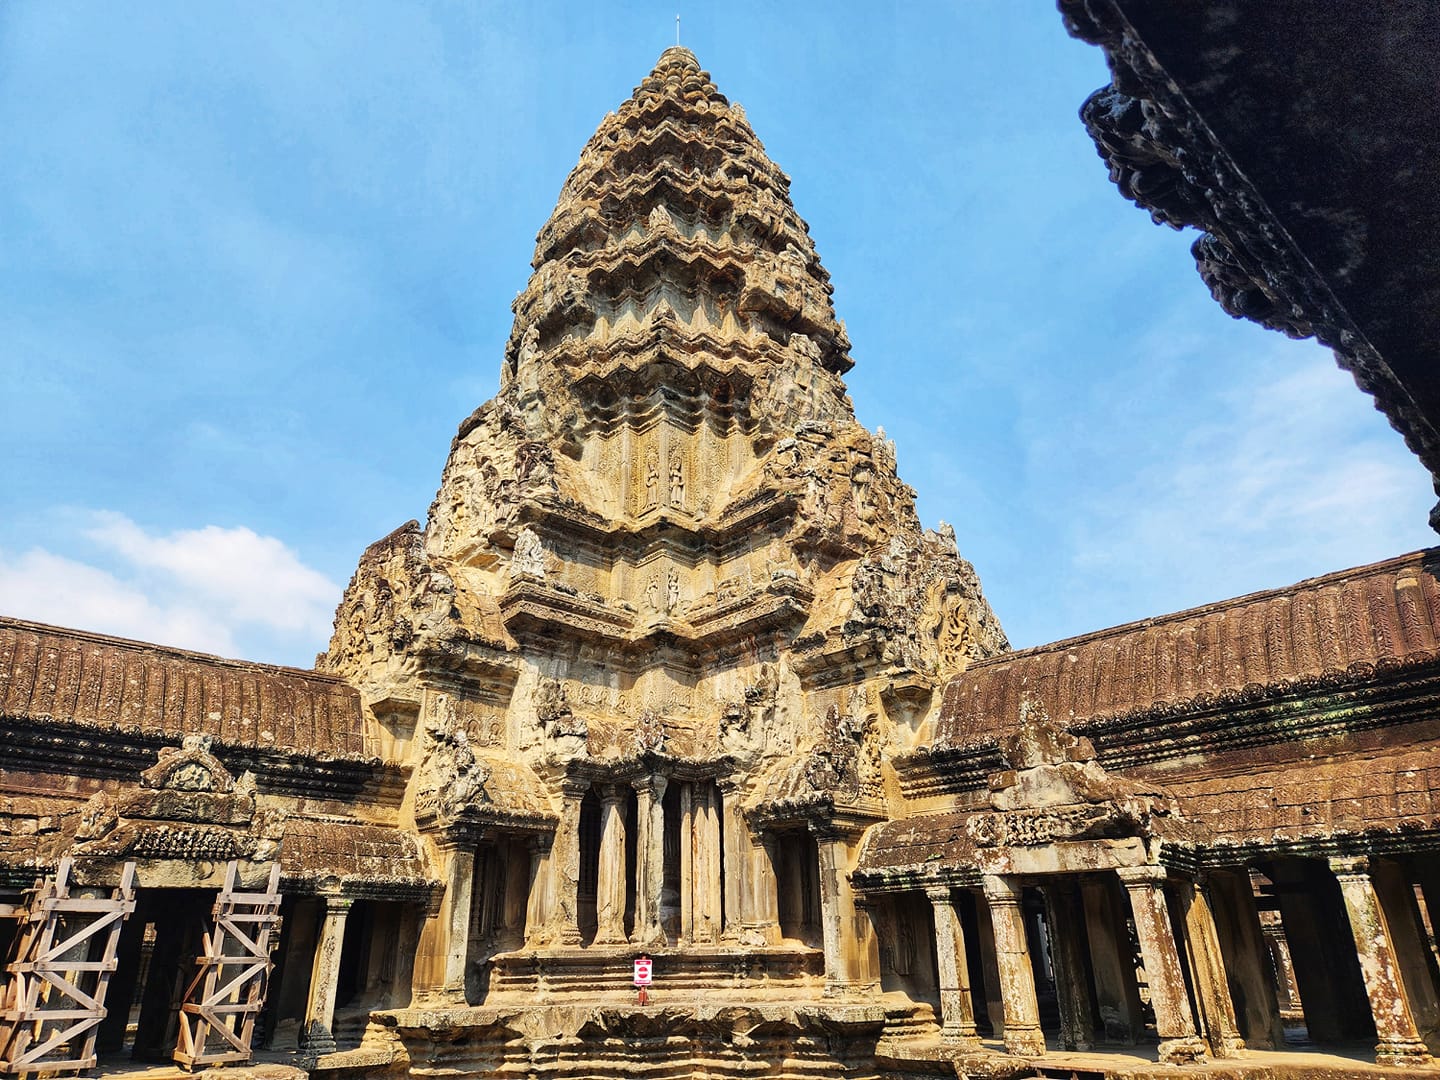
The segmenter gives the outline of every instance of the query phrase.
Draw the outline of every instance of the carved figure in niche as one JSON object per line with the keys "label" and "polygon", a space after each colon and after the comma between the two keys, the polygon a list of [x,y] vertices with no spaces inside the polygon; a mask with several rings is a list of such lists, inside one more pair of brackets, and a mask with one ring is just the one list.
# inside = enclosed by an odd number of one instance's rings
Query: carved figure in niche
{"label": "carved figure in niche", "polygon": [[511,566],[512,575],[544,580],[546,572],[545,567],[545,550],[539,536],[527,525],[516,538]]}
{"label": "carved figure in niche", "polygon": [[969,655],[973,644],[974,633],[963,597],[956,593],[947,593],[936,634],[942,662],[949,658],[958,659]]}
{"label": "carved figure in niche", "polygon": [[873,469],[869,462],[862,461],[857,463],[852,474],[852,490],[857,518],[864,522],[872,521],[875,516],[875,509],[872,500]]}
{"label": "carved figure in niche", "polygon": [[679,576],[673,568],[668,571],[666,587],[666,613],[673,613],[680,606],[680,585]]}
{"label": "carved figure in niche", "polygon": [[727,702],[722,709],[720,723],[722,734],[739,733],[748,733],[753,713],[748,693],[749,687],[740,699]]}
{"label": "carved figure in niche", "polygon": [[533,362],[540,353],[539,342],[540,338],[538,326],[532,324],[526,331],[522,338],[519,350],[519,366],[524,367]]}
{"label": "carved figure in niche", "polygon": [[635,732],[635,742],[637,754],[658,753],[663,750],[666,737],[662,719],[655,713],[647,708],[639,717]]}
{"label": "carved figure in niche", "polygon": [[819,347],[808,335],[801,333],[793,333],[790,338],[789,343],[792,350],[800,356],[814,363],[819,363],[821,359],[821,351]]}
{"label": "carved figure in niche", "polygon": [[778,679],[772,665],[767,662],[761,664],[754,683],[746,687],[744,693],[747,703],[754,707],[765,709],[773,707],[778,691]]}
{"label": "carved figure in niche", "polygon": [[767,556],[767,569],[771,580],[798,580],[799,575],[791,564],[789,556],[778,537],[773,537],[770,543]]}
{"label": "carved figure in niche", "polygon": [[660,575],[658,573],[651,576],[646,587],[646,601],[649,608],[653,611],[663,613],[665,609]]}
{"label": "carved figure in niche", "polygon": [[538,684],[535,694],[535,702],[537,718],[541,723],[550,723],[563,717],[573,715],[569,705],[567,692],[563,683],[554,678],[544,678]]}
{"label": "carved figure in niche", "polygon": [[649,509],[658,505],[660,477],[658,455],[653,447],[646,453],[645,466],[645,508]]}
{"label": "carved figure in niche", "polygon": [[683,458],[677,450],[671,457],[669,475],[669,500],[671,505],[681,509],[685,508],[686,487]]}

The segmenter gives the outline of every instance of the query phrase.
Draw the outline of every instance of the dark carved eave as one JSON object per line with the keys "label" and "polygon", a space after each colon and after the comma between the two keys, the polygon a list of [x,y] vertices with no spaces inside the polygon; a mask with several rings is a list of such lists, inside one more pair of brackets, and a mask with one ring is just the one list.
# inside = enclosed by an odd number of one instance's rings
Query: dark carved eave
{"label": "dark carved eave", "polygon": [[[1284,70],[1296,101],[1279,101],[1264,54],[1269,22],[1284,17],[1274,10],[1258,21],[1233,4],[1142,8],[1123,0],[1058,0],[1069,33],[1104,49],[1112,74],[1111,84],[1095,92],[1081,107],[1081,117],[1121,194],[1152,214],[1154,222],[1204,232],[1191,248],[1203,281],[1226,312],[1297,338],[1313,336],[1330,348],[1426,467],[1440,493],[1440,388],[1433,372],[1435,342],[1425,328],[1425,289],[1436,289],[1440,276],[1423,234],[1437,207],[1413,207],[1416,230],[1411,251],[1395,250],[1395,238],[1375,237],[1376,223],[1394,230],[1399,216],[1373,211],[1390,193],[1366,189],[1406,174],[1381,150],[1353,162],[1344,147],[1370,120],[1342,115],[1332,102],[1348,100],[1346,79],[1364,80],[1364,65],[1329,76],[1337,85],[1319,105],[1300,100],[1323,75],[1323,51]],[[1396,100],[1382,114],[1388,129],[1369,132],[1373,145],[1406,145],[1410,170],[1424,175],[1426,157],[1437,153],[1436,141],[1415,143],[1416,114],[1434,104]],[[1246,173],[1268,135],[1271,143],[1294,141],[1297,180],[1267,197]],[[1436,26],[1422,5],[1391,28],[1384,13],[1355,11],[1339,19],[1364,40],[1382,23],[1417,51]],[[1233,99],[1244,88],[1261,104],[1254,114],[1224,113],[1211,99],[1203,113],[1193,103],[1223,84]],[[1286,50],[1303,55],[1309,45],[1344,46],[1334,27],[1318,30],[1301,17]],[[1176,68],[1179,55],[1193,61],[1188,84]],[[1384,89],[1361,87],[1350,98],[1383,97]],[[1152,42],[1163,39],[1171,52],[1159,59]],[[1423,203],[1425,188],[1412,183],[1408,195]],[[1297,131],[1296,115],[1304,116],[1315,130]],[[1424,59],[1397,54],[1396,70],[1410,62]],[[1243,166],[1236,158],[1237,145],[1250,152]],[[1440,531],[1440,503],[1430,522]],[[1338,181],[1320,176],[1328,169],[1341,175]],[[1284,147],[1269,147],[1270,164]],[[1353,312],[1368,312],[1362,325]]]}

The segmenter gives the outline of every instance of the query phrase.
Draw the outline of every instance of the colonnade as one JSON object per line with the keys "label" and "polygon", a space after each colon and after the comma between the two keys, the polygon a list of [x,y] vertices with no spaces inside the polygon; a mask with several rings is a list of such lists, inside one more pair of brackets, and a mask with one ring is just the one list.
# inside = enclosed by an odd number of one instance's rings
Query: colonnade
{"label": "colonnade", "polygon": [[[988,1019],[1009,1053],[1032,1057],[1046,1051],[1025,902],[1026,887],[1038,890],[1043,908],[1060,1022],[1059,1041],[1068,1050],[1089,1050],[1097,1039],[1133,1046],[1144,1029],[1136,961],[1141,967],[1162,1060],[1174,1063],[1233,1056],[1245,1047],[1283,1047],[1279,992],[1294,993],[1293,982],[1279,987],[1272,960],[1274,935],[1262,925],[1248,871],[1243,868],[1192,876],[1172,873],[1162,866],[1140,865],[1081,875],[983,875],[973,937],[967,935],[950,886],[930,886],[942,1037],[951,1042],[979,1046],[979,1034],[970,971],[984,971],[987,991],[1001,1000]],[[1355,970],[1354,993],[1368,1002],[1379,1064],[1408,1065],[1427,1062],[1440,1029],[1440,971],[1408,876],[1393,862],[1360,858],[1336,858],[1311,864],[1338,893],[1334,916],[1348,927],[1347,939],[1320,940],[1327,929],[1322,884],[1308,880],[1294,894],[1315,906],[1314,912],[1288,912],[1297,935],[1314,925],[1318,939],[1306,943],[1305,964],[1346,963]],[[1346,1016],[1344,999],[1320,1001],[1320,989],[1343,993],[1331,971],[1327,981],[1312,975],[1317,1001],[1304,1005],[1313,1041],[1328,1035],[1329,1009]],[[984,962],[972,964],[971,950],[979,950]]]}

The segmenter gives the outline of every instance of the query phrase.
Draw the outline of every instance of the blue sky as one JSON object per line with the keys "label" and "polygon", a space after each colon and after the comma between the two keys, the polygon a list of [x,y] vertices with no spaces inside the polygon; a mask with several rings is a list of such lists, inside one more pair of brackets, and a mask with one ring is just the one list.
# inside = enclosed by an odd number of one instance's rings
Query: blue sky
{"label": "blue sky", "polygon": [[[364,546],[412,516],[423,519],[458,422],[496,389],[511,300],[526,284],[533,242],[585,140],[674,40],[675,4],[101,3],[16,0],[0,8],[0,613],[305,667],[324,645],[338,595]],[[741,102],[809,222],[855,348],[849,384],[861,421],[890,433],[926,524],[950,520],[1015,646],[1030,645],[1378,559],[1429,544],[1427,475],[1326,351],[1227,318],[1196,277],[1185,236],[1158,228],[1116,193],[1075,114],[1086,94],[1108,80],[1100,51],[1068,38],[1050,3],[682,4],[682,36],[730,99]]]}

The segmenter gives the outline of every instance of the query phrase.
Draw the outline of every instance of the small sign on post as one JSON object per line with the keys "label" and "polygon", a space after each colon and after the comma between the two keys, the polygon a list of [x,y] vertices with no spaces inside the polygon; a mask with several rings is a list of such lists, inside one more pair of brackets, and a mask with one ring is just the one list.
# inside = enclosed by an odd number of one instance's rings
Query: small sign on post
{"label": "small sign on post", "polygon": [[646,1005],[648,1001],[648,989],[652,982],[653,962],[647,955],[633,959],[633,982],[638,991],[638,1005]]}

